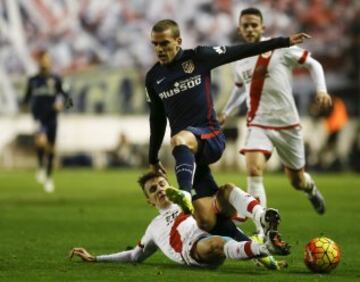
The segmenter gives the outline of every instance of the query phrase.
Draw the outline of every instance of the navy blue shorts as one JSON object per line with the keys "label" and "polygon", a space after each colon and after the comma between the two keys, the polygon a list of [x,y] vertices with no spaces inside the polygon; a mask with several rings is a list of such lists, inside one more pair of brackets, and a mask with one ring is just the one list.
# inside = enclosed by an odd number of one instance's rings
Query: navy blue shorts
{"label": "navy blue shorts", "polygon": [[42,119],[37,119],[37,120],[40,124],[39,133],[45,133],[50,144],[55,144],[57,129],[57,120],[55,119],[46,120]]}
{"label": "navy blue shorts", "polygon": [[194,176],[193,188],[191,192],[192,194],[192,200],[194,201],[201,198],[206,197],[210,197],[216,194],[218,190],[218,186],[213,177],[209,166],[207,165],[197,165],[196,168]]}
{"label": "navy blue shorts", "polygon": [[192,132],[196,137],[198,141],[198,151],[195,156],[196,164],[198,165],[207,164],[205,165],[211,164],[219,160],[223,153],[225,149],[225,137],[221,130],[222,129],[212,130],[207,127],[187,127],[186,130]]}

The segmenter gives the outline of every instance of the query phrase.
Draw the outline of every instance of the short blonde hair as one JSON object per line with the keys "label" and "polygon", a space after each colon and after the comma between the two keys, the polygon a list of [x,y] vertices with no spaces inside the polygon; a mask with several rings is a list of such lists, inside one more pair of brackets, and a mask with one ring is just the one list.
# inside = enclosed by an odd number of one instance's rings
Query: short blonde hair
{"label": "short blonde hair", "polygon": [[180,30],[178,24],[174,21],[170,19],[165,19],[157,22],[152,28],[152,32],[162,32],[167,30],[170,29],[174,38],[176,38],[180,37]]}

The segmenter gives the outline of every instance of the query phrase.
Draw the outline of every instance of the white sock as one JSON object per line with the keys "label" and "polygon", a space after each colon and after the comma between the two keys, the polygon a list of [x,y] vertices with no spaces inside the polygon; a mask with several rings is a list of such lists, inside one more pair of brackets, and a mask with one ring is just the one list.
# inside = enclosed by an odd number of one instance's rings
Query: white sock
{"label": "white sock", "polygon": [[314,184],[314,182],[312,178],[309,173],[305,172],[304,175],[304,177],[305,181],[304,186],[303,188],[305,192],[311,192],[312,190],[312,188]]}
{"label": "white sock", "polygon": [[247,178],[247,187],[248,193],[252,195],[253,197],[259,201],[261,205],[265,208],[267,207],[267,202],[264,184],[263,183],[263,177],[261,176],[250,176],[248,177]]}
{"label": "white sock", "polygon": [[255,257],[262,255],[267,255],[268,253],[266,246],[253,241],[248,241],[238,242],[232,239],[225,243],[224,248],[224,253],[226,257],[226,258],[239,260],[252,258]]}
{"label": "white sock", "polygon": [[229,199],[228,200],[231,205],[235,208],[240,217],[246,218],[251,218],[254,222],[258,233],[263,233],[263,229],[261,225],[260,219],[263,214],[265,210],[258,202],[253,196],[243,191],[239,187],[234,187],[229,195]]}

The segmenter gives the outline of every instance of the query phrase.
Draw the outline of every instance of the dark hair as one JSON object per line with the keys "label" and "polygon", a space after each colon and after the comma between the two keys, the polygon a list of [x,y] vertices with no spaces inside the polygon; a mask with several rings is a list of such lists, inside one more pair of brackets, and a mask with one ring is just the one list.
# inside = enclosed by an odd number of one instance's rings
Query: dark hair
{"label": "dark hair", "polygon": [[162,32],[167,30],[170,29],[174,38],[176,38],[180,37],[180,32],[178,24],[174,21],[170,19],[165,19],[157,22],[152,28],[152,32]]}
{"label": "dark hair", "polygon": [[145,183],[150,180],[154,178],[161,177],[165,178],[167,181],[167,177],[163,174],[159,172],[155,172],[151,171],[139,177],[138,182],[138,183],[141,187],[146,196],[147,196],[144,189],[145,187]]}
{"label": "dark hair", "polygon": [[263,21],[263,17],[261,11],[259,9],[252,7],[248,7],[250,8],[247,8],[241,11],[240,18],[244,15],[255,15],[260,17],[262,23]]}

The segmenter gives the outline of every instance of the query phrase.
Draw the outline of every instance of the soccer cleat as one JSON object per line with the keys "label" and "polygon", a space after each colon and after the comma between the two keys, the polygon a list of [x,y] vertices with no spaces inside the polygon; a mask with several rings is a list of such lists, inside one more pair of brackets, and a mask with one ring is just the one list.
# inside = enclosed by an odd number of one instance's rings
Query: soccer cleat
{"label": "soccer cleat", "polygon": [[290,247],[288,243],[282,240],[278,231],[278,226],[280,222],[280,215],[278,210],[271,208],[267,208],[260,220],[265,232],[265,243],[269,250],[271,254],[276,255],[282,255],[284,256],[290,254]]}
{"label": "soccer cleat", "polygon": [[269,270],[280,270],[284,269],[288,267],[288,265],[287,261],[283,260],[277,260],[272,256],[270,255],[265,257],[253,259],[254,263],[258,266],[260,267],[264,267]]}
{"label": "soccer cleat", "polygon": [[194,208],[191,201],[191,198],[187,197],[186,198],[185,192],[173,187],[168,187],[165,191],[166,194],[170,201],[180,206],[184,213],[189,214],[193,214],[194,212]]}
{"label": "soccer cleat", "polygon": [[314,208],[316,212],[320,214],[324,214],[325,212],[325,202],[323,197],[319,190],[317,188],[314,182],[313,181],[311,190],[308,192],[306,192],[308,198]]}
{"label": "soccer cleat", "polygon": [[46,180],[44,184],[44,191],[48,193],[53,193],[55,189],[54,183],[52,179],[50,178],[46,179]]}
{"label": "soccer cleat", "polygon": [[273,230],[269,230],[266,235],[266,242],[265,244],[271,254],[276,255],[285,256],[290,254],[290,245],[286,242],[282,240],[278,231]]}
{"label": "soccer cleat", "polygon": [[36,174],[36,176],[35,176],[38,183],[43,184],[45,183],[46,179],[46,173],[44,169],[39,169]]}
{"label": "soccer cleat", "polygon": [[267,234],[269,230],[277,231],[278,230],[278,226],[280,222],[280,215],[277,209],[269,208],[267,209],[266,209],[260,220],[262,226],[264,230],[265,235]]}
{"label": "soccer cleat", "polygon": [[[280,270],[286,268],[288,265],[286,261],[284,260],[277,261],[272,255],[266,255],[268,256],[261,257],[254,259],[253,260],[257,266],[262,267],[264,267],[270,270]],[[251,240],[256,242],[262,244],[264,243],[264,239],[263,237],[258,235],[259,234],[255,234],[250,237]]]}

